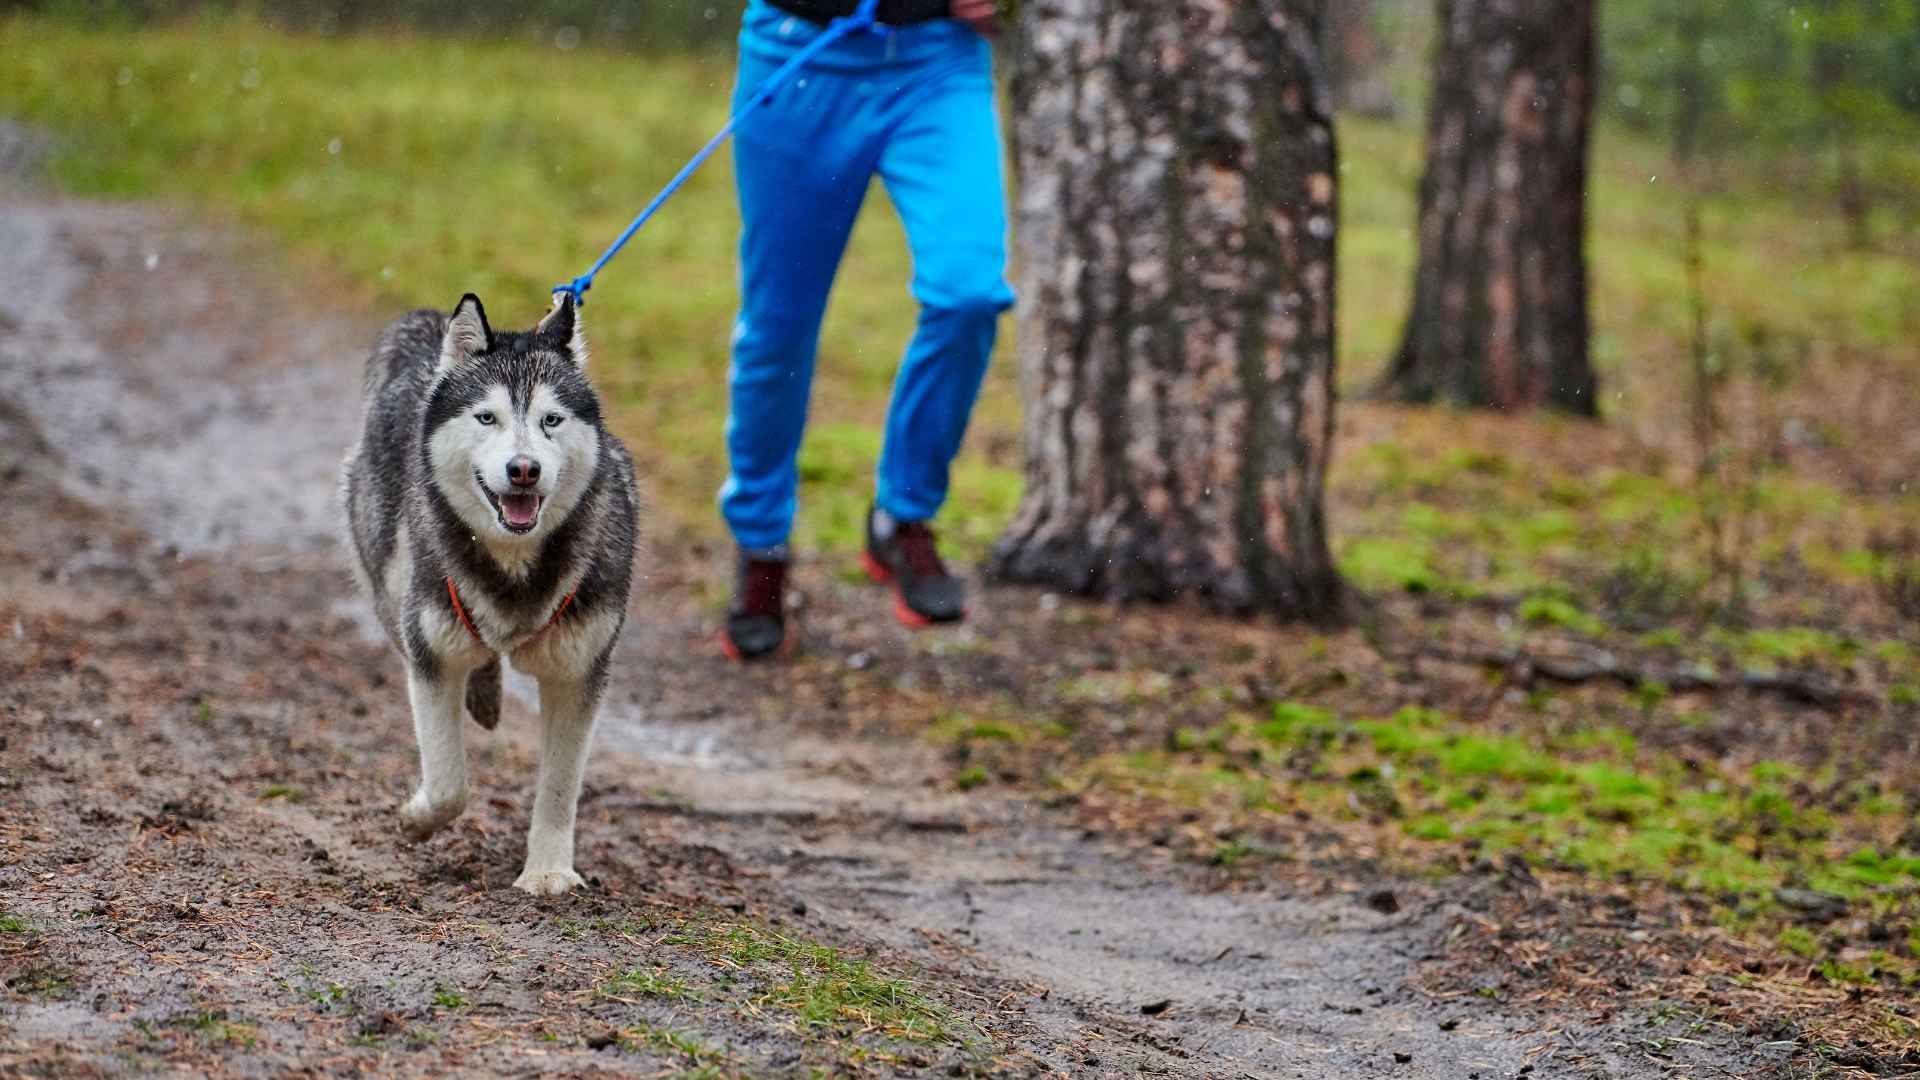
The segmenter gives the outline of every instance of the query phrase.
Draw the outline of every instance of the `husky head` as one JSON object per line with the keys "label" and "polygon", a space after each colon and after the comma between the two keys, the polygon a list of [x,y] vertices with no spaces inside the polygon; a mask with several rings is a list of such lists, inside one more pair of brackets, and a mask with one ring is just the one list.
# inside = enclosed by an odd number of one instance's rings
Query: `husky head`
{"label": "husky head", "polygon": [[447,324],[434,381],[426,402],[423,450],[432,484],[478,539],[490,546],[536,541],[548,534],[574,509],[596,473],[601,450],[602,422],[599,401],[585,375],[587,352],[574,299],[567,294],[531,332],[498,334],[489,327],[480,300],[470,293],[459,302]]}

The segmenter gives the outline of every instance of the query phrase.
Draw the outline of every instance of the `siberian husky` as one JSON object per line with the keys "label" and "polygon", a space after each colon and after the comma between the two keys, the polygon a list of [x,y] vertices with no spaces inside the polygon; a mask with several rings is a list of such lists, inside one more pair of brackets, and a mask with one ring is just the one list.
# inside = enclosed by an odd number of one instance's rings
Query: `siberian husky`
{"label": "siberian husky", "polygon": [[406,833],[422,840],[459,816],[469,795],[461,707],[488,730],[499,722],[502,658],[539,682],[540,760],[524,870],[514,885],[536,896],[561,894],[584,883],[573,867],[576,806],[599,698],[606,683],[610,655],[625,618],[637,538],[638,502],[631,456],[603,424],[600,403],[585,374],[587,352],[575,303],[568,295],[529,333],[493,332],[478,298],[468,293],[450,314],[416,310],[383,330],[365,371],[365,432],[343,466],[342,482],[351,540],[379,618],[404,658],[421,770],[421,783],[399,812]]}

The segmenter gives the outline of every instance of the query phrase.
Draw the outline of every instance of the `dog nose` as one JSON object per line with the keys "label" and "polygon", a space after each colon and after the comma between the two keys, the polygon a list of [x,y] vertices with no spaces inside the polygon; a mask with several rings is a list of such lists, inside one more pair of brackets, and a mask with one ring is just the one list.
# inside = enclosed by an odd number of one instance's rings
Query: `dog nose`
{"label": "dog nose", "polygon": [[520,455],[511,459],[507,466],[508,479],[513,486],[529,486],[537,482],[541,471],[539,462],[528,456]]}

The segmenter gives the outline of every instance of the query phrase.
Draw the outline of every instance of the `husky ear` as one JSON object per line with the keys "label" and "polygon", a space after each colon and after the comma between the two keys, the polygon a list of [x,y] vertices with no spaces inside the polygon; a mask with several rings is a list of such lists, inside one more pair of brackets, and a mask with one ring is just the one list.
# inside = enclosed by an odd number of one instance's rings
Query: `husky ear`
{"label": "husky ear", "polygon": [[470,292],[462,297],[449,320],[440,355],[439,368],[443,371],[465,360],[488,351],[492,348],[492,335],[480,300]]}
{"label": "husky ear", "polygon": [[585,368],[589,355],[578,307],[571,292],[564,291],[557,294],[554,308],[535,328],[536,341],[541,345],[569,355],[578,366]]}

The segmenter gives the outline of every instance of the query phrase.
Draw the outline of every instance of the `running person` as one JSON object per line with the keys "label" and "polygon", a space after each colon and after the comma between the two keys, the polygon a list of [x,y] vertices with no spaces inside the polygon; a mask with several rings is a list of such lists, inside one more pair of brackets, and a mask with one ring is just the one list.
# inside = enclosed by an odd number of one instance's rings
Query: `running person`
{"label": "running person", "polygon": [[[874,502],[868,514],[866,564],[870,575],[893,584],[896,616],[913,626],[958,622],[965,614],[965,585],[942,564],[930,524],[947,496],[950,464],[959,449],[994,346],[998,317],[1014,300],[1005,278],[1006,212],[989,43],[995,25],[994,0],[881,0],[878,13],[888,32],[853,34],[830,46],[737,129],[734,152],[743,230],[740,247],[742,305],[733,333],[727,441],[731,471],[720,493],[720,509],[740,548],[736,589],[725,632],[727,651],[739,660],[776,653],[785,641],[784,595],[798,483],[797,468],[822,318],[834,277],[872,176],[880,177],[905,227],[913,262],[912,292],[920,307],[917,328],[899,369],[886,422]],[[735,111],[761,81],[838,17],[853,13],[858,0],[748,0],[741,37]]]}

